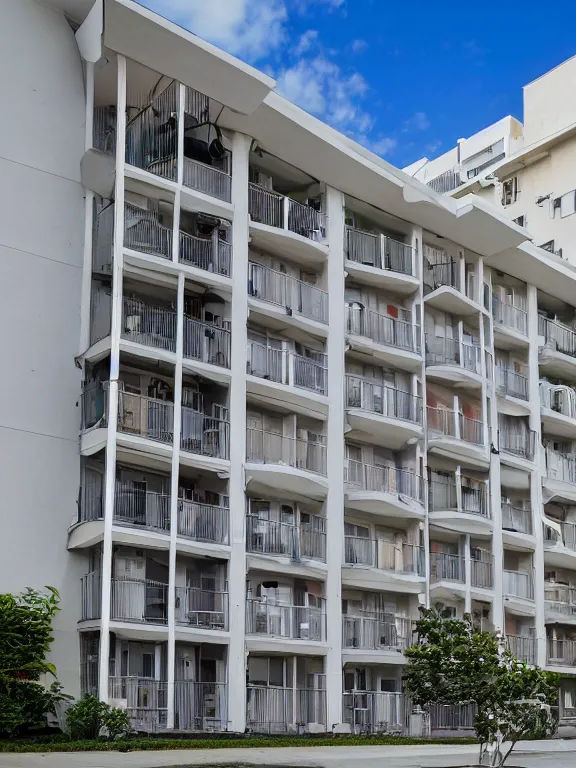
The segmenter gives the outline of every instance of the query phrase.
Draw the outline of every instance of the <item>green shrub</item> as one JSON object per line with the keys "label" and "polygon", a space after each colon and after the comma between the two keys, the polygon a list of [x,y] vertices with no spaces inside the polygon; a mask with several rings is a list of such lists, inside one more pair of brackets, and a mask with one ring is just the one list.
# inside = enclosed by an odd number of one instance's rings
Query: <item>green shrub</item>
{"label": "green shrub", "polygon": [[66,726],[72,740],[86,740],[97,739],[103,729],[107,730],[109,738],[114,739],[127,734],[131,731],[128,715],[126,711],[118,708],[114,708],[100,700],[95,696],[87,694],[67,710],[66,717]]}

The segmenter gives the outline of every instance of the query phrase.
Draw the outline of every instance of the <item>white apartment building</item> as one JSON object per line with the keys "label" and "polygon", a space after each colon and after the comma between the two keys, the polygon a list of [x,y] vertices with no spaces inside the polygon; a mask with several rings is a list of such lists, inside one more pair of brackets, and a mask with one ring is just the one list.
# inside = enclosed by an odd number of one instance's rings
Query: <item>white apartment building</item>
{"label": "white apartment building", "polygon": [[[52,584],[60,590],[63,608],[56,621],[53,659],[68,692],[90,691],[127,709],[141,730],[292,732],[405,731],[412,726],[400,679],[419,606],[441,603],[458,616],[470,612],[478,626],[500,629],[517,656],[561,672],[563,720],[576,716],[571,673],[576,665],[576,390],[569,384],[576,379],[576,273],[569,263],[530,243],[528,232],[478,196],[444,197],[289,103],[274,91],[275,81],[129,0],[41,4],[35,0],[7,0],[0,10],[0,40],[7,101],[19,118],[4,123],[0,227],[3,348],[10,354],[12,376],[5,383],[1,414],[4,535],[0,540],[2,588],[9,591]],[[431,728],[466,726],[467,714],[439,709]]]}

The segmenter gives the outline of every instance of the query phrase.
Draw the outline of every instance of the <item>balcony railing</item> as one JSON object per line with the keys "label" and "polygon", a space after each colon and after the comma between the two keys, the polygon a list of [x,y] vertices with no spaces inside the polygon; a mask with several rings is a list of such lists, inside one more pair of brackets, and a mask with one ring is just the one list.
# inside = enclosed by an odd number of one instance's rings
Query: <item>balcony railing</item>
{"label": "balcony railing", "polygon": [[89,484],[81,486],[78,499],[78,515],[76,521],[79,523],[104,519],[104,501],[102,483],[89,483]]}
{"label": "balcony railing", "polygon": [[227,368],[230,368],[231,348],[231,334],[229,329],[184,316],[183,356],[188,359],[194,359],[202,362]]}
{"label": "balcony railing", "polygon": [[247,351],[247,373],[268,380],[313,391],[323,395],[327,394],[328,377],[327,376],[326,355],[322,353],[317,353],[318,360],[298,354],[287,349],[279,349],[271,347],[249,340]]}
{"label": "balcony railing", "polygon": [[196,502],[183,499],[178,499],[178,535],[198,541],[225,544],[229,544],[229,530],[230,512],[229,508]]}
{"label": "balcony railing", "polygon": [[538,327],[539,335],[544,336],[546,344],[550,346],[557,351],[576,358],[576,332],[560,323],[544,317],[539,316],[538,321]]}
{"label": "balcony railing", "polygon": [[211,238],[195,236],[180,231],[179,257],[180,263],[209,272],[226,276],[231,276],[232,264],[232,244],[220,238],[217,228]]}
{"label": "balcony railing", "polygon": [[479,445],[484,445],[484,435],[483,422],[465,416],[461,413],[457,414],[453,411],[445,408],[436,408],[431,406],[427,406],[427,411],[428,427],[432,432],[436,432],[446,436],[454,437],[472,443]]}
{"label": "balcony railing", "polygon": [[124,246],[130,249],[168,259],[172,259],[172,229],[163,225],[156,211],[137,206],[129,202],[124,203]]}
{"label": "balcony railing", "polygon": [[457,554],[438,552],[430,552],[430,576],[432,582],[447,581],[452,581],[461,583],[465,583],[465,575],[464,558]]}
{"label": "balcony railing", "polygon": [[409,497],[419,502],[423,502],[423,478],[408,470],[399,469],[395,467],[369,465],[352,459],[347,459],[345,466],[345,481],[348,486],[358,488],[363,490]]}
{"label": "balcony railing", "polygon": [[252,220],[269,226],[290,231],[314,241],[322,241],[326,235],[326,215],[312,207],[301,203],[283,195],[250,182],[248,191],[249,203],[249,212]]}
{"label": "balcony railing", "polygon": [[455,189],[463,183],[462,180],[459,166],[455,166],[425,183],[439,194],[445,194]]}
{"label": "balcony railing", "polygon": [[[460,263],[439,251],[438,255],[434,254],[435,262],[434,264],[424,255],[424,271],[423,280],[425,285],[432,291],[442,286],[447,286],[460,290],[461,279],[460,278]],[[424,246],[425,253],[430,250],[428,246]]]}
{"label": "balcony railing", "polygon": [[492,296],[492,316],[495,324],[504,326],[518,332],[524,336],[527,336],[528,330],[528,316],[526,311],[501,300],[495,296]]}
{"label": "balcony railing", "polygon": [[322,689],[292,689],[279,687],[247,685],[247,726],[250,731],[258,733],[272,733],[299,732],[302,728],[306,728],[309,723],[313,723],[326,726],[326,691]]}
{"label": "balcony railing", "polygon": [[481,374],[481,347],[475,344],[461,343],[456,339],[432,336],[431,334],[426,334],[426,365],[430,366],[447,365],[458,365],[474,373]]}
{"label": "balcony railing", "polygon": [[534,584],[532,572],[503,570],[503,593],[521,598],[534,600]]}
{"label": "balcony railing", "polygon": [[471,564],[471,583],[473,587],[484,588],[489,589],[493,588],[494,576],[494,567],[492,555],[487,554],[481,559],[472,559]]}
{"label": "balcony railing", "polygon": [[111,596],[110,619],[129,622],[138,622],[158,624],[167,624],[168,614],[168,584],[148,579],[111,579]]}
{"label": "balcony railing", "polygon": [[114,509],[114,522],[126,525],[161,531],[168,531],[170,522],[170,495],[152,492],[137,488],[127,483],[117,482],[116,487]]}
{"label": "balcony railing", "polygon": [[535,454],[536,438],[536,431],[525,428],[516,430],[504,427],[499,430],[499,449],[504,452],[529,460],[533,460]]}
{"label": "balcony railing", "polygon": [[571,666],[576,665],[576,639],[564,640],[556,640],[550,637],[547,640],[547,656],[548,664],[552,665]]}
{"label": "balcony railing", "polygon": [[485,517],[490,517],[490,512],[486,485],[484,484],[479,487],[467,486],[464,477],[460,483],[460,505],[458,501],[458,487],[454,478],[450,478],[445,482],[438,480],[430,480],[429,485],[429,506],[432,511],[458,511],[469,514],[475,514]]}
{"label": "balcony railing", "polygon": [[420,424],[422,423],[422,398],[401,390],[379,384],[357,376],[346,375],[346,408],[357,408],[365,411]]}
{"label": "balcony railing", "polygon": [[116,108],[113,106],[95,106],[93,112],[93,137],[92,144],[94,148],[107,154],[114,154],[116,147]]}
{"label": "balcony railing", "polygon": [[247,598],[246,603],[246,634],[259,635],[313,641],[326,641],[326,617],[324,603],[321,599],[322,607],[300,606],[275,604],[262,600]]}
{"label": "balcony railing", "polygon": [[346,226],[344,246],[347,260],[382,270],[387,270],[408,275],[413,275],[413,247],[381,234],[376,234]]}
{"label": "balcony railing", "polygon": [[576,587],[549,582],[545,582],[544,587],[544,596],[546,609],[552,612],[562,614],[567,617],[576,617]]}
{"label": "balcony railing", "polygon": [[410,573],[420,576],[424,576],[424,552],[422,547],[406,543],[397,543],[383,539],[372,539],[345,535],[345,564],[350,565],[368,566],[382,570],[403,573]]}
{"label": "balcony railing", "polygon": [[118,431],[140,436],[153,440],[166,443],[173,443],[173,433],[174,407],[172,403],[142,395],[130,393],[122,390],[119,394],[118,409]]}
{"label": "balcony railing", "polygon": [[506,646],[514,655],[517,659],[525,661],[529,664],[536,664],[536,641],[534,637],[530,637],[513,635],[506,635]]}
{"label": "balcony railing", "polygon": [[519,533],[532,534],[532,511],[516,507],[507,503],[502,503],[502,525],[503,529],[519,532]]}
{"label": "balcony railing", "polygon": [[292,467],[322,475],[326,475],[326,447],[325,436],[317,435],[315,439],[296,438],[256,428],[247,428],[246,443],[246,461],[250,462],[282,465]]}
{"label": "balcony railing", "polygon": [[328,293],[282,272],[277,271],[256,263],[249,262],[248,295],[260,300],[283,308],[289,316],[296,314],[324,324],[328,323]]}
{"label": "balcony railing", "polygon": [[139,299],[123,297],[123,305],[122,338],[138,344],[174,352],[176,348],[176,335],[177,313],[173,310],[150,305]]}
{"label": "balcony railing", "polygon": [[576,454],[564,453],[555,450],[548,445],[545,450],[546,460],[546,471],[548,479],[576,484]]}
{"label": "balcony railing", "polygon": [[225,168],[210,166],[196,160],[185,157],[183,163],[183,185],[226,202],[231,202],[231,176],[228,171],[229,163],[229,156],[226,156],[221,163]]}
{"label": "balcony railing", "polygon": [[221,459],[229,459],[230,454],[229,421],[208,416],[189,407],[183,405],[182,410],[181,437],[181,450],[191,453]]}
{"label": "balcony railing", "polygon": [[359,616],[342,615],[343,639],[343,647],[370,650],[376,650],[384,648],[403,650],[412,645],[415,628],[415,621],[404,617],[396,617],[384,614],[364,612]]}
{"label": "balcony railing", "polygon": [[109,698],[115,701],[121,701],[130,719],[133,728],[140,731],[153,732],[165,728],[167,724],[168,683],[164,681],[150,678],[122,676],[124,677],[109,677]]}
{"label": "balcony railing", "polygon": [[322,518],[312,518],[314,522],[297,525],[262,519],[255,516],[249,515],[246,520],[246,547],[248,551],[268,555],[275,555],[288,557],[297,562],[304,558],[316,559],[325,562],[326,558],[326,533],[322,530],[318,530],[319,526],[325,524]]}
{"label": "balcony railing", "polygon": [[576,389],[568,385],[553,385],[546,381],[541,381],[539,386],[540,396],[540,400],[542,408],[553,410],[557,413],[572,419],[576,419]]}
{"label": "balcony railing", "polygon": [[113,251],[114,220],[115,208],[114,201],[106,204],[102,203],[95,203],[94,210],[93,235],[92,242],[92,268],[93,272],[109,275],[112,271]]}
{"label": "balcony railing", "polygon": [[404,694],[391,692],[356,691],[358,692],[344,692],[343,697],[343,721],[351,726],[355,734],[387,732],[403,732],[406,724],[406,703]]}
{"label": "balcony railing", "polygon": [[190,680],[175,680],[174,685],[175,729],[185,731],[225,731],[228,727],[228,701],[227,684],[222,682],[198,682]]}
{"label": "balcony railing", "polygon": [[523,400],[528,400],[528,378],[523,375],[503,366],[496,365],[496,387],[499,392]]}
{"label": "balcony railing", "polygon": [[442,704],[434,704],[427,707],[430,720],[430,728],[432,731],[443,730],[473,730],[476,713],[476,705],[473,703],[465,703],[452,705]]}
{"label": "balcony railing", "polygon": [[95,570],[84,575],[81,579],[81,621],[97,619],[101,618],[101,571]]}
{"label": "balcony railing", "polygon": [[411,322],[379,314],[373,311],[353,306],[347,306],[346,311],[347,333],[368,338],[379,344],[388,345],[412,352],[420,352],[420,327],[412,324]]}
{"label": "balcony railing", "polygon": [[545,546],[549,544],[558,544],[574,551],[576,551],[576,522],[562,521],[555,520],[554,522],[561,527],[561,537],[555,529],[550,526],[548,526],[544,522],[545,534]]}
{"label": "balcony railing", "polygon": [[228,591],[209,590],[195,587],[175,587],[175,620],[178,624],[206,629],[221,630],[228,630]]}

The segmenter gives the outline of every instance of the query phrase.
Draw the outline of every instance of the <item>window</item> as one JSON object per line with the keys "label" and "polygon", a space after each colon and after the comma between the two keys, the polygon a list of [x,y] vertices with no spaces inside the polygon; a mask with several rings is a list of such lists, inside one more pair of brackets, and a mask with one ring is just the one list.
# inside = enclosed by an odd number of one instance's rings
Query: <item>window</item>
{"label": "window", "polygon": [[502,196],[501,200],[503,206],[508,206],[515,202],[518,198],[518,180],[516,176],[503,182],[502,189]]}
{"label": "window", "polygon": [[518,217],[513,219],[513,223],[516,223],[518,226],[525,227],[527,226],[527,219],[525,215],[522,215]]}
{"label": "window", "polygon": [[560,209],[560,217],[563,218],[571,215],[576,212],[576,191],[573,190],[559,197],[553,199],[552,204],[552,217],[554,217],[557,209]]}

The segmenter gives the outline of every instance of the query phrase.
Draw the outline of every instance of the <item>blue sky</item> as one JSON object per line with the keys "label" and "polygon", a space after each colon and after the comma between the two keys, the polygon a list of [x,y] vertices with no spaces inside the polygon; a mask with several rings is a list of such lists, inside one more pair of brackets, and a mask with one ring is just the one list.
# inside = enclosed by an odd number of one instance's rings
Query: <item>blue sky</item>
{"label": "blue sky", "polygon": [[458,138],[468,136],[508,114],[522,118],[522,86],[576,53],[576,3],[572,0],[557,0],[553,3],[531,0],[518,3],[487,1],[474,3],[474,14],[468,4],[444,0],[435,3],[426,0],[210,0],[140,0],[146,6],[279,79],[278,88],[285,96],[400,167],[425,155],[433,158],[453,146]]}

